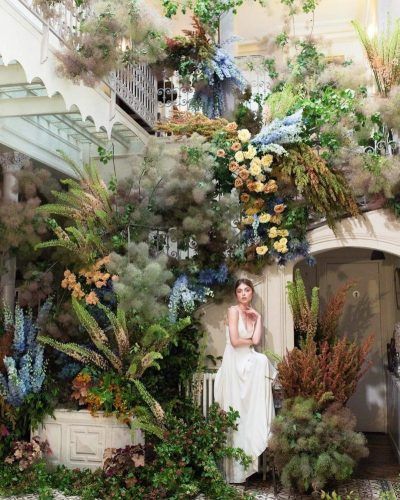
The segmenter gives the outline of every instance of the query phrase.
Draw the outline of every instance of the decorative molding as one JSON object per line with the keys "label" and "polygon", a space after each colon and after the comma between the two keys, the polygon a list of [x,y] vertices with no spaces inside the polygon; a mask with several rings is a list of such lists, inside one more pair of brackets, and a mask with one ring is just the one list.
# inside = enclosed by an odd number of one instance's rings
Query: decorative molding
{"label": "decorative molding", "polygon": [[47,439],[51,450],[48,460],[53,465],[62,464],[69,468],[88,468],[93,470],[102,466],[104,450],[108,448],[119,448],[133,444],[144,444],[143,434],[139,431],[131,432],[130,428],[113,417],[105,417],[101,411],[94,418],[88,410],[70,411],[61,409],[54,412],[54,418],[47,416],[37,430],[32,430],[31,435],[37,435],[42,439]]}

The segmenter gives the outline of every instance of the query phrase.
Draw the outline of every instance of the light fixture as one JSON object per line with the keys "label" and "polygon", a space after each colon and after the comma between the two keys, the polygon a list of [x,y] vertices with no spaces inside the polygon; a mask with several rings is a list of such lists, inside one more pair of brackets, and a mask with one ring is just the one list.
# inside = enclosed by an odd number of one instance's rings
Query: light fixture
{"label": "light fixture", "polygon": [[383,252],[379,250],[373,250],[371,253],[370,260],[373,261],[383,261],[385,260],[385,256]]}

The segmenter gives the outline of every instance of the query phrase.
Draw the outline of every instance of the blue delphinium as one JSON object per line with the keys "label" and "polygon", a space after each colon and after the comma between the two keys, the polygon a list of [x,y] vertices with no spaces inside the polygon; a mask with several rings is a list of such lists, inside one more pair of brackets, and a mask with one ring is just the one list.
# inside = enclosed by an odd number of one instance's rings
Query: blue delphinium
{"label": "blue delphinium", "polygon": [[170,294],[168,306],[169,310],[169,318],[171,322],[176,322],[178,318],[179,312],[181,309],[185,313],[192,313],[195,309],[197,303],[204,303],[208,296],[212,296],[212,292],[210,288],[200,285],[190,283],[187,275],[183,274],[177,278],[173,286]]}
{"label": "blue delphinium", "polygon": [[302,110],[300,110],[295,113],[282,119],[274,119],[271,123],[264,125],[258,135],[255,136],[251,142],[256,145],[265,152],[267,151],[271,151],[271,145],[277,145],[297,143],[301,141],[301,137],[300,135],[303,129],[302,114]]}
{"label": "blue delphinium", "polygon": [[227,264],[223,263],[219,267],[218,269],[206,268],[200,271],[198,276],[198,280],[201,285],[204,285],[209,287],[215,285],[223,285],[228,281],[229,275]]}
{"label": "blue delphinium", "polygon": [[[3,359],[6,370],[6,376],[0,374],[0,392],[9,404],[15,407],[19,407],[30,394],[38,393],[41,389],[45,379],[44,347],[38,344],[36,339],[38,331],[38,327],[33,320],[31,311],[25,314],[18,304],[15,308],[15,314],[13,322],[11,322],[12,315],[8,311],[4,311],[3,316],[8,328],[14,328],[13,351],[12,356],[7,356]],[[48,307],[47,301],[44,307]]]}
{"label": "blue delphinium", "polygon": [[228,53],[218,46],[215,51],[212,58],[204,62],[200,68],[206,83],[206,84],[197,88],[191,101],[191,107],[195,109],[201,109],[204,114],[210,118],[216,118],[222,116],[225,106],[225,98],[226,92],[229,87],[236,88],[243,92],[247,86],[247,82],[234,60]]}

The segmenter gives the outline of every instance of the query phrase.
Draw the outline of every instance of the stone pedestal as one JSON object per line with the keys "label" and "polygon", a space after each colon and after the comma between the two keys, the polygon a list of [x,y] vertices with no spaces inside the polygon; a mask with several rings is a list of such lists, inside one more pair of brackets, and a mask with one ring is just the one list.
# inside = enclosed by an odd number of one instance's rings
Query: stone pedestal
{"label": "stone pedestal", "polygon": [[135,431],[132,436],[130,428],[113,417],[105,417],[100,411],[95,418],[88,410],[74,411],[59,409],[54,412],[55,419],[48,416],[37,430],[31,432],[32,436],[38,436],[43,440],[47,440],[52,453],[48,457],[49,463],[55,465],[62,464],[69,468],[94,469],[102,467],[104,450],[108,448],[119,448],[136,444],[144,444],[144,437],[141,431]]}

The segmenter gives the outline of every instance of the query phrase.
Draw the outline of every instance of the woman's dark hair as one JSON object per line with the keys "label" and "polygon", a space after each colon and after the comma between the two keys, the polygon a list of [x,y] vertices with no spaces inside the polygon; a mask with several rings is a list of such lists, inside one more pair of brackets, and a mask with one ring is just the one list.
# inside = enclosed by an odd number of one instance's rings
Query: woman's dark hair
{"label": "woman's dark hair", "polygon": [[253,293],[254,293],[254,286],[251,280],[245,278],[241,278],[236,281],[234,291],[235,289],[235,294],[237,289],[241,284],[244,284],[250,287]]}

